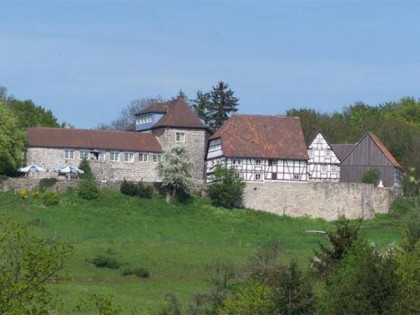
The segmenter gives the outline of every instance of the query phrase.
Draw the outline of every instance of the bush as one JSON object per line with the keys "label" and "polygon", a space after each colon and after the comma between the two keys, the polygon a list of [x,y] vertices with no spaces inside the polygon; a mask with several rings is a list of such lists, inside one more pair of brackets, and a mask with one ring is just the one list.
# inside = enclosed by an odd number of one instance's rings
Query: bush
{"label": "bush", "polygon": [[46,206],[51,206],[58,205],[60,201],[60,197],[58,193],[54,191],[46,191],[43,196],[43,204]]}
{"label": "bush", "polygon": [[209,187],[208,191],[211,199],[216,206],[221,206],[227,208],[232,208],[235,206],[240,206],[242,201],[243,191],[245,184],[243,180],[236,171],[235,169],[217,165],[214,173],[214,177],[212,182]]}
{"label": "bush", "polygon": [[137,196],[141,198],[148,198],[148,199],[152,198],[153,194],[153,187],[146,185],[142,182],[141,181],[137,183],[129,181],[128,181],[124,180],[121,184],[120,188],[120,192],[126,195],[131,196]]}
{"label": "bush", "polygon": [[117,269],[120,267],[120,263],[114,258],[109,256],[101,255],[99,255],[97,256],[91,260],[91,263],[95,265],[97,267],[102,268]]}
{"label": "bush", "polygon": [[125,195],[132,196],[136,196],[138,192],[138,188],[135,182],[127,181],[124,179],[120,187],[120,192]]}
{"label": "bush", "polygon": [[140,267],[141,268],[136,268],[132,269],[128,268],[123,270],[122,273],[123,276],[135,275],[140,278],[149,278],[150,276],[150,274],[148,270],[144,268]]}
{"label": "bush", "polygon": [[84,199],[89,200],[97,199],[99,196],[100,192],[97,186],[95,181],[91,180],[81,180],[79,184],[78,189],[78,196]]}
{"label": "bush", "polygon": [[85,157],[80,163],[78,168],[84,171],[84,173],[79,175],[79,176],[81,179],[85,179],[89,180],[90,179],[94,179],[94,178],[89,162]]}
{"label": "bush", "polygon": [[41,179],[38,185],[38,188],[40,192],[43,192],[51,188],[56,184],[57,180],[56,178],[45,178]]}
{"label": "bush", "polygon": [[378,182],[380,178],[380,172],[379,170],[375,168],[371,168],[364,173],[362,177],[362,183],[371,184],[376,185]]}

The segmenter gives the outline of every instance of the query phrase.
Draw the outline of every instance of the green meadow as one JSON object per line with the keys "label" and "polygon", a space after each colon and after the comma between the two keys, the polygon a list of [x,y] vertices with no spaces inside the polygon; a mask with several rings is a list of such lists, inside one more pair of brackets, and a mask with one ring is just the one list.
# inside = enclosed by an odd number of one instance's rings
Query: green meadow
{"label": "green meadow", "polygon": [[[245,209],[230,210],[213,207],[209,201],[195,197],[183,204],[166,204],[163,198],[143,199],[126,196],[114,191],[102,191],[99,199],[91,201],[80,199],[74,191],[60,194],[60,205],[46,207],[40,198],[31,196],[24,201],[16,193],[0,193],[0,213],[27,225],[31,232],[40,237],[62,240],[72,245],[72,252],[68,255],[65,271],[70,277],[63,283],[52,285],[50,289],[62,295],[65,314],[79,314],[74,310],[80,298],[88,292],[113,296],[113,303],[122,307],[127,315],[131,309],[136,309],[140,314],[155,313],[165,305],[164,295],[169,292],[175,293],[185,308],[194,294],[207,291],[212,287],[209,280],[210,266],[217,261],[229,261],[238,266],[244,265],[260,246],[266,243],[276,241],[282,246],[282,260],[296,258],[302,266],[306,266],[318,243],[326,240],[322,234],[307,232],[311,230],[325,230],[334,228],[334,224],[317,219],[284,217],[267,213]],[[414,208],[407,200],[396,201],[390,214],[378,215],[375,219],[363,222],[361,230],[365,237],[381,246],[397,241]],[[91,261],[99,255],[111,257],[121,264],[120,269],[98,268]],[[140,278],[134,275],[123,276],[121,271],[128,268],[144,268],[151,275],[147,278]]]}

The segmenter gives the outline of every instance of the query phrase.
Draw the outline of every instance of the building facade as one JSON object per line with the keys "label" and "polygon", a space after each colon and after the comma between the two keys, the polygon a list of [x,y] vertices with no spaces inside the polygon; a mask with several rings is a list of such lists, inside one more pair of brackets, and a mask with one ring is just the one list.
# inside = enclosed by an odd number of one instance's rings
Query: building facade
{"label": "building facade", "polygon": [[293,117],[265,116],[257,115],[233,115],[210,139],[206,160],[207,181],[211,182],[215,167],[219,165],[235,168],[242,178],[246,181],[264,182],[269,181],[294,181],[299,182],[307,180],[307,164],[308,156],[299,118]]}
{"label": "building facade", "polygon": [[311,143],[308,147],[308,154],[309,158],[308,163],[308,172],[309,180],[318,181],[339,181],[340,177],[340,161],[336,154],[332,148],[321,133],[319,132]]}

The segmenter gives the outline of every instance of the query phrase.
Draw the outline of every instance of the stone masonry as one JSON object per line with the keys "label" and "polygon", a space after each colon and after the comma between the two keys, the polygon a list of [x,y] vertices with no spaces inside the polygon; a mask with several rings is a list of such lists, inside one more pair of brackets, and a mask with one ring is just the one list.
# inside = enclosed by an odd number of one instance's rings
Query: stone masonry
{"label": "stone masonry", "polygon": [[304,183],[247,183],[244,193],[244,198],[243,203],[244,207],[293,217],[306,216],[328,220],[335,220],[342,216],[351,219],[361,218],[366,219],[374,218],[375,213],[387,213],[392,202],[395,198],[398,192],[389,188],[376,188],[372,185],[356,183],[310,182]]}

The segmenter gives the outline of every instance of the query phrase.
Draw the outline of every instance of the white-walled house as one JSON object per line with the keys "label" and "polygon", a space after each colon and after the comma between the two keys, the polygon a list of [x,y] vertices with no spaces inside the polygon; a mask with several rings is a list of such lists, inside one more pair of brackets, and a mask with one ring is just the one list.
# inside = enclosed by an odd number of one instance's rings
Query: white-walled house
{"label": "white-walled house", "polygon": [[334,151],[332,147],[326,140],[323,135],[319,132],[314,139],[308,146],[308,154],[309,158],[308,163],[308,170],[309,180],[320,181],[326,180],[331,181],[340,181],[340,160]]}
{"label": "white-walled house", "polygon": [[219,164],[235,168],[245,181],[263,182],[268,181],[291,181],[298,182],[307,181],[307,165],[308,155],[299,117],[289,117],[254,115],[233,115],[210,139],[207,152],[206,163],[207,181],[211,181],[215,166]]}

